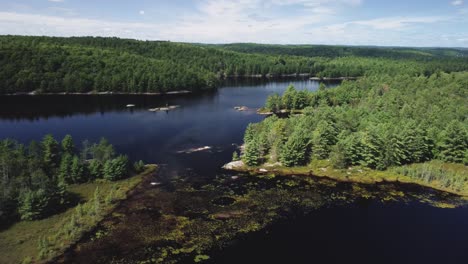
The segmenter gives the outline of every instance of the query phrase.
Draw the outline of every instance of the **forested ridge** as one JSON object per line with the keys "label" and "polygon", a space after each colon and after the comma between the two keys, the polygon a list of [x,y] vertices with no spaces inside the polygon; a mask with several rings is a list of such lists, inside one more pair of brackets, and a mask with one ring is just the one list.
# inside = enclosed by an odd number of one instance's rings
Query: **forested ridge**
{"label": "forested ridge", "polygon": [[294,46],[277,50],[250,48],[250,44],[233,44],[236,48],[220,45],[206,45],[157,41],[142,41],[126,39],[95,37],[75,37],[71,38],[8,36],[0,36],[0,94],[8,94],[33,92],[40,93],[111,92],[138,93],[153,92],[162,93],[181,90],[197,91],[216,88],[221,78],[239,76],[276,76],[296,74],[308,74],[321,77],[362,76],[383,73],[393,75],[403,73],[428,76],[439,71],[462,71],[468,69],[468,60],[465,56],[465,52],[452,49],[414,50],[382,48],[362,49],[355,48],[348,52],[348,48],[329,46],[306,47]]}
{"label": "forested ridge", "polygon": [[234,43],[232,44],[208,45],[213,46],[220,47],[227,50],[249,53],[255,53],[281,55],[290,55],[312,57],[327,57],[331,58],[352,56],[361,57],[379,58],[402,59],[412,59],[425,60],[446,58],[448,59],[468,57],[468,50],[460,48],[416,48],[400,47],[344,46],[312,45],[287,45],[267,44],[245,43]]}
{"label": "forested ridge", "polygon": [[455,172],[445,171],[440,164],[429,163],[425,166],[403,166],[406,165],[439,160],[447,164],[468,164],[468,73],[437,73],[428,77],[403,74],[394,76],[386,75],[376,75],[364,77],[356,81],[345,81],[339,88],[327,89],[323,84],[317,92],[295,90],[291,85],[283,95],[273,94],[267,100],[265,110],[274,112],[289,111],[291,115],[287,118],[270,117],[259,123],[249,125],[245,133],[245,151],[242,158],[248,166],[257,166],[267,163],[274,164],[278,162],[287,167],[306,166],[313,160],[329,160],[335,169],[345,169],[351,166],[360,166],[378,170],[388,170],[430,183],[435,182],[439,186],[458,191],[466,191],[468,180],[466,167]]}

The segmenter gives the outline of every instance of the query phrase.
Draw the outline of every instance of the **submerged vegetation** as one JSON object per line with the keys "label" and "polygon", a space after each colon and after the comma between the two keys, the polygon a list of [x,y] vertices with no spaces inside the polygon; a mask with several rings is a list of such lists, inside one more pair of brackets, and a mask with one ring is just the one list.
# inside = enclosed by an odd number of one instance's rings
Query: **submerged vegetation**
{"label": "submerged vegetation", "polygon": [[428,192],[421,196],[418,189],[401,189],[392,185],[368,186],[302,177],[287,177],[263,176],[259,177],[239,176],[235,179],[227,175],[220,175],[217,179],[204,182],[188,177],[182,177],[166,182],[160,187],[150,187],[143,185],[137,186],[136,194],[126,201],[111,215],[105,219],[93,235],[87,240],[80,243],[59,262],[68,263],[190,263],[210,260],[213,252],[229,246],[232,241],[254,232],[259,232],[278,220],[312,212],[324,206],[352,203],[357,200],[371,199],[384,202],[400,201],[407,202],[414,200],[426,201],[435,204],[454,206],[460,201],[451,196],[435,192]]}
{"label": "submerged vegetation", "polygon": [[[242,159],[249,166],[274,164],[278,162],[287,167],[307,166],[313,160],[329,159],[335,169],[344,169],[355,165],[377,170],[385,170],[391,168],[391,171],[434,186],[466,194],[467,169],[463,164],[468,164],[468,129],[467,125],[468,107],[468,73],[438,73],[429,77],[402,75],[393,76],[383,75],[368,76],[352,82],[346,81],[336,89],[321,88],[318,92],[298,91],[291,85],[282,96],[272,95],[267,99],[266,110],[274,112],[287,111],[291,114],[288,118],[269,117],[260,123],[249,125],[244,136],[245,148]],[[449,163],[460,163],[461,169],[455,174],[441,169],[432,162],[421,166],[419,170],[414,166],[396,167],[409,164],[426,162],[431,160],[439,160]]]}

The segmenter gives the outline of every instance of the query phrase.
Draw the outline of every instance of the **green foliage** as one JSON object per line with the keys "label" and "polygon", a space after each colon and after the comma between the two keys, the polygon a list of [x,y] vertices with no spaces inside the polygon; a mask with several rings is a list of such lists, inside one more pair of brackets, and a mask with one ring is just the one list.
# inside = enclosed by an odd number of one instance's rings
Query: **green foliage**
{"label": "green foliage", "polygon": [[[89,154],[77,156],[71,135],[65,137],[62,141],[61,147],[51,135],[46,135],[39,145],[33,141],[27,147],[15,141],[7,139],[0,141],[0,195],[0,218],[2,224],[14,221],[18,219],[27,220],[41,219],[58,212],[70,205],[71,199],[68,190],[68,184],[78,184],[103,177],[104,169],[103,163],[109,162],[108,177],[113,180],[125,178],[129,174],[127,157],[122,156],[116,157],[113,147],[104,139],[98,144],[94,144],[86,150]],[[97,157],[90,160],[82,159],[88,156]]]}
{"label": "green foliage", "polygon": [[220,78],[229,77],[258,75],[267,76],[280,76],[303,73],[321,77],[366,76],[377,74],[386,74],[394,76],[398,74],[421,75],[429,76],[439,71],[454,72],[468,69],[466,51],[453,49],[413,49],[325,46],[266,46],[254,44],[206,45],[152,41],[141,41],[125,39],[94,37],[65,38],[45,37],[0,36],[0,64],[2,68],[0,75],[0,94],[33,92],[40,93],[77,92],[102,92],[107,91],[129,93],[157,92],[162,93],[179,90],[197,91],[217,87]]}
{"label": "green foliage", "polygon": [[345,149],[342,143],[340,143],[333,146],[330,155],[330,160],[333,167],[338,169],[342,169],[346,168],[347,164],[348,164],[346,154]]}
{"label": "green foliage", "polygon": [[194,259],[194,262],[197,263],[206,261],[210,259],[211,258],[207,255],[196,255]]}
{"label": "green foliage", "polygon": [[125,156],[121,155],[113,159],[107,160],[103,168],[103,173],[104,179],[111,180],[109,181],[114,181],[122,179],[128,176],[129,164],[128,158]]}
{"label": "green foliage", "polygon": [[282,106],[287,109],[289,110],[294,109],[294,98],[296,97],[297,91],[293,85],[289,85],[282,97]]}
{"label": "green foliage", "polygon": [[62,151],[63,153],[67,153],[73,155],[75,151],[75,147],[73,139],[71,136],[72,135],[66,135],[63,139],[61,143]]}
{"label": "green foliage", "polygon": [[[293,87],[288,87],[281,99],[284,108],[293,109],[303,108],[302,115],[291,115],[286,119],[268,118],[257,124],[250,124],[247,129],[244,140],[248,148],[251,164],[259,165],[259,159],[266,157],[275,162],[278,156],[283,166],[296,166],[308,164],[310,158],[321,160],[330,158],[334,167],[339,168],[355,165],[360,165],[379,170],[401,165],[425,162],[436,158],[449,162],[468,163],[468,139],[466,118],[468,114],[468,94],[467,85],[468,73],[439,73],[429,77],[400,74],[396,75],[371,75],[352,82],[345,81],[339,87],[311,92],[296,91]],[[272,102],[280,100],[274,95],[266,102]],[[305,102],[304,106],[293,103],[298,101]]]}
{"label": "green foliage", "polygon": [[72,162],[70,169],[70,173],[73,183],[82,183],[87,181],[87,177],[85,169],[85,166],[78,156],[74,156]]}
{"label": "green foliage", "polygon": [[303,165],[308,161],[309,151],[309,140],[303,132],[304,131],[295,131],[288,139],[282,148],[280,154],[280,161],[287,167]]}
{"label": "green foliage", "polygon": [[99,179],[103,178],[103,166],[101,162],[97,160],[93,159],[94,160],[89,161],[88,167],[89,173],[89,177],[90,175],[91,179]]}
{"label": "green foliage", "polygon": [[256,166],[260,164],[260,159],[261,159],[258,140],[255,138],[245,144],[245,148],[244,153],[242,160],[249,166]]}
{"label": "green foliage", "polygon": [[30,190],[22,192],[19,200],[19,204],[18,211],[20,215],[22,220],[35,220],[40,218],[44,216],[48,205],[50,200],[50,196],[48,195],[44,189],[39,189],[36,191],[32,191]]}
{"label": "green foliage", "polygon": [[435,183],[441,187],[457,191],[462,191],[466,190],[466,186],[468,183],[468,175],[463,165],[457,164],[451,164],[443,163],[439,161],[432,161],[426,163],[409,165],[398,167],[392,168],[391,171],[395,172],[426,183],[433,184]]}
{"label": "green foliage", "polygon": [[281,97],[279,94],[275,93],[267,98],[267,100],[265,106],[266,109],[274,113],[278,112],[282,107],[282,102]]}
{"label": "green foliage", "polygon": [[58,166],[58,163],[60,159],[59,155],[59,151],[58,142],[54,139],[52,135],[48,134],[43,139],[41,143],[43,151],[43,159],[44,165],[48,173],[52,174],[54,169]]}
{"label": "green foliage", "polygon": [[145,165],[145,163],[141,160],[138,161],[133,164],[133,168],[135,172],[139,173],[143,171],[144,171]]}
{"label": "green foliage", "polygon": [[104,138],[102,138],[99,143],[100,144],[94,144],[90,147],[90,151],[92,158],[101,162],[105,162],[111,159],[115,154],[115,152],[113,146]]}
{"label": "green foliage", "polygon": [[444,131],[441,132],[441,137],[442,139],[439,145],[440,151],[440,157],[444,160],[450,162],[454,162],[461,163],[464,161],[468,147],[468,136],[466,126],[466,122],[464,127],[461,122],[455,121],[450,122]]}
{"label": "green foliage", "polygon": [[240,159],[237,151],[234,151],[232,156],[232,160],[234,161],[238,161]]}
{"label": "green foliage", "polygon": [[74,182],[71,171],[71,167],[73,162],[73,156],[69,153],[65,153],[62,157],[59,170],[59,177],[60,181],[65,183],[70,184]]}

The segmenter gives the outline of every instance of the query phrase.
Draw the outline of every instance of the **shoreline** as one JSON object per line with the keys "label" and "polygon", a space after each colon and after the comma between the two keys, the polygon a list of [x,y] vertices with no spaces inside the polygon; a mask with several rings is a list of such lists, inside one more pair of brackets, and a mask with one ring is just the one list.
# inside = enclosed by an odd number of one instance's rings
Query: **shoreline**
{"label": "shoreline", "polygon": [[[110,91],[100,92],[95,91],[85,92],[65,92],[45,93],[41,93],[36,91],[28,92],[20,92],[14,93],[0,94],[0,96],[34,96],[65,95],[85,95],[89,96],[104,95],[141,95],[152,96],[175,95],[192,94],[197,92],[186,90],[178,90],[180,91],[158,92],[146,92],[142,93],[130,92],[114,92]],[[249,79],[257,79],[264,78],[268,79],[281,78],[304,78],[309,76],[309,80],[318,81],[336,81],[353,80],[357,80],[359,77],[310,77],[313,74],[307,73],[295,73],[291,74],[279,74],[281,75],[269,74],[237,75],[224,76],[219,80],[234,79],[240,79],[244,78]]]}
{"label": "shoreline", "polygon": [[438,191],[444,192],[462,197],[468,200],[468,192],[463,192],[450,189],[413,179],[403,175],[393,173],[388,176],[378,175],[383,173],[383,172],[371,170],[366,170],[365,173],[370,173],[374,176],[364,175],[351,175],[344,172],[336,171],[332,171],[335,173],[330,173],[327,168],[319,168],[307,166],[301,167],[294,167],[290,168],[279,166],[266,166],[264,165],[256,167],[249,167],[238,161],[234,161],[224,165],[222,168],[226,170],[240,172],[248,173],[252,175],[261,175],[272,174],[278,176],[283,176],[287,177],[296,176],[301,176],[326,179],[347,183],[356,183],[370,185],[382,183],[413,184]]}
{"label": "shoreline", "polygon": [[80,96],[84,95],[88,96],[113,95],[148,95],[153,96],[172,95],[187,94],[191,94],[194,92],[186,90],[182,90],[180,91],[172,91],[164,93],[155,92],[135,93],[113,92],[89,92],[85,93],[71,92],[48,93],[41,93],[33,92],[25,93],[1,94],[0,96],[39,96],[60,95],[66,96],[69,95],[80,95]]}
{"label": "shoreline", "polygon": [[356,80],[359,78],[357,77],[311,77],[308,79],[318,81],[337,81],[352,80]]}
{"label": "shoreline", "polygon": [[85,240],[89,239],[90,235],[94,234],[99,227],[104,222],[116,211],[122,206],[122,203],[129,199],[137,193],[139,187],[151,182],[150,176],[158,172],[159,168],[158,164],[145,164],[145,170],[138,174],[132,177],[140,177],[139,182],[137,183],[125,193],[124,199],[119,199],[106,213],[102,215],[100,220],[92,226],[91,226],[81,234],[81,236],[67,247],[61,252],[52,258],[48,259],[45,263],[63,263],[65,257]]}
{"label": "shoreline", "polygon": [[[151,180],[151,175],[157,172],[158,166],[154,164],[147,164],[141,173],[133,174],[128,178],[118,181],[113,182],[105,181],[97,181],[80,184],[70,185],[69,192],[75,195],[79,195],[82,200],[75,205],[66,209],[65,211],[50,216],[46,218],[33,221],[19,221],[14,223],[1,231],[0,247],[1,251],[0,258],[0,263],[57,263],[57,260],[71,248],[75,246],[85,237],[99,226],[102,221],[110,215],[125,201],[137,191],[139,186],[143,183]],[[92,213],[95,204],[94,195],[99,187],[99,207],[101,211],[97,213]],[[43,249],[38,249],[37,243],[42,240],[46,241]]]}

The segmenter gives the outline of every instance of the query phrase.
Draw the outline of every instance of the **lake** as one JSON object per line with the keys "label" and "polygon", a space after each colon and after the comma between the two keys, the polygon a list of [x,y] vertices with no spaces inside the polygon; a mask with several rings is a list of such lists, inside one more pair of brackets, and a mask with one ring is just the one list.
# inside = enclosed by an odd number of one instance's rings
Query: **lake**
{"label": "lake", "polygon": [[[209,182],[226,173],[220,167],[231,159],[233,151],[242,143],[243,133],[249,123],[261,121],[264,117],[256,114],[255,110],[263,105],[268,95],[276,92],[281,94],[291,82],[297,89],[317,90],[319,86],[318,82],[305,79],[262,80],[262,79],[226,81],[218,91],[192,95],[148,96],[105,95],[99,96],[88,95],[72,96],[65,95],[0,97],[0,138],[13,138],[23,142],[41,139],[45,134],[52,133],[57,139],[71,133],[76,142],[84,140],[97,141],[102,137],[107,138],[116,148],[118,152],[127,154],[132,160],[143,160],[148,163],[164,164],[160,178],[167,181],[181,177],[189,177],[198,181]],[[210,253],[212,263],[400,263],[465,263],[468,258],[468,209],[464,207],[453,209],[440,209],[415,201],[395,201],[387,203],[371,199],[361,199],[350,204],[324,207],[310,213],[281,220],[264,230],[247,235],[235,240],[223,250],[215,250]],[[166,112],[151,112],[147,109],[167,105],[180,105],[177,109]],[[235,106],[247,106],[250,110],[241,112],[234,109]],[[190,151],[201,147],[210,147],[200,151]],[[338,83],[328,83],[328,87],[334,87]],[[135,104],[134,108],[127,108],[126,104]]]}

